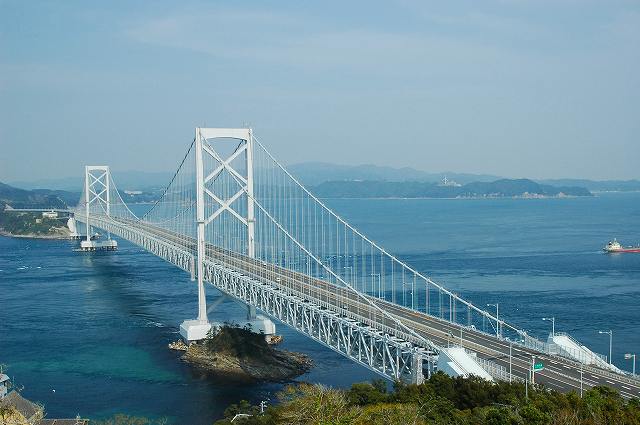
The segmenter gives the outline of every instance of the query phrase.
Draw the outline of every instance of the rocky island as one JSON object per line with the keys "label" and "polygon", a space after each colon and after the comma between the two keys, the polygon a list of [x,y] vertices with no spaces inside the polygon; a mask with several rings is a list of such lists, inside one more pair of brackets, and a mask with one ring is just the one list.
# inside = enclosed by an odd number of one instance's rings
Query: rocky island
{"label": "rocky island", "polygon": [[178,343],[171,344],[170,348],[185,351],[181,359],[197,368],[212,374],[240,381],[273,381],[278,382],[290,380],[305,373],[311,369],[312,363],[309,357],[303,354],[276,349],[267,343],[263,334],[257,334],[245,328],[226,325],[211,331],[206,339],[197,343],[192,343],[188,346]]}

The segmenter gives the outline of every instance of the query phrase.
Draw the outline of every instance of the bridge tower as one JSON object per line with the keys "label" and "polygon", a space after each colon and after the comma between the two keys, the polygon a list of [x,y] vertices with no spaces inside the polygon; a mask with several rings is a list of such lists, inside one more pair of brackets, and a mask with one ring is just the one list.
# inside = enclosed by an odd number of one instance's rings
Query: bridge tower
{"label": "bridge tower", "polygon": [[[253,140],[252,128],[235,129],[231,128],[195,128],[196,213],[197,231],[197,263],[196,270],[198,289],[198,319],[184,321],[179,331],[185,340],[190,341],[204,339],[211,328],[207,315],[206,298],[204,283],[204,260],[206,256],[206,230],[216,219],[222,219],[221,214],[226,211],[246,228],[246,256],[255,257],[255,226]],[[241,185],[235,194],[216,193],[212,183],[225,170]],[[267,318],[255,315],[255,308],[248,306],[248,322],[255,331],[263,331],[267,335],[275,333],[275,325]],[[212,142],[216,139],[232,139],[240,144],[227,156]],[[240,199],[246,199],[246,216],[242,216],[231,206]],[[244,159],[242,169],[233,166],[238,158]],[[215,205],[213,209],[207,207],[207,203]]]}
{"label": "bridge tower", "polygon": [[80,249],[84,251],[92,251],[99,249],[115,250],[117,247],[117,241],[111,240],[110,233],[107,241],[99,242],[91,239],[91,234],[90,213],[92,204],[98,205],[103,211],[105,215],[109,216],[111,207],[110,190],[110,172],[108,166],[85,166],[85,192],[86,238],[81,243]]}

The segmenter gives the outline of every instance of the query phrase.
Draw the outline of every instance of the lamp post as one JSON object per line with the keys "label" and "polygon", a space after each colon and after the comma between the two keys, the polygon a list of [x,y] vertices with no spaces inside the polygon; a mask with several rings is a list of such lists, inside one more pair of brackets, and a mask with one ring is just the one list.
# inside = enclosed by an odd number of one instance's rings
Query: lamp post
{"label": "lamp post", "polygon": [[512,380],[512,342],[513,341],[509,340],[509,381],[511,384]]}
{"label": "lamp post", "polygon": [[543,321],[551,321],[552,323],[552,337],[555,336],[555,317],[553,316],[549,318],[542,318]]}
{"label": "lamp post", "polygon": [[535,384],[535,355],[532,355],[531,358],[531,383],[534,384]]}
{"label": "lamp post", "polygon": [[608,334],[609,336],[609,364],[612,364],[612,330],[607,330],[609,331],[598,331],[599,334]]}
{"label": "lamp post", "polygon": [[624,356],[624,358],[628,360],[633,359],[632,368],[632,373],[635,377],[636,371],[636,354],[634,353],[626,353]]}
{"label": "lamp post", "polygon": [[583,395],[583,364],[584,363],[580,362],[580,395],[581,399]]}
{"label": "lamp post", "polygon": [[492,306],[496,308],[496,337],[499,338],[500,336],[500,331],[499,310],[499,303],[494,303],[496,304],[487,304],[487,307],[492,307]]}

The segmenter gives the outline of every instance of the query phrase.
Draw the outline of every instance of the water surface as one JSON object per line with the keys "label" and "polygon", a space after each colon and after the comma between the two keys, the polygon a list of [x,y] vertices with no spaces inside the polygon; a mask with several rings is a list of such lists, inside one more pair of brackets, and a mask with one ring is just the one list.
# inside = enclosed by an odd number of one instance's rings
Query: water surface
{"label": "water surface", "polygon": [[[206,378],[182,364],[166,345],[177,338],[177,328],[184,319],[196,316],[197,289],[186,273],[123,240],[117,253],[80,254],[72,252],[74,242],[0,238],[0,362],[9,365],[9,373],[24,389],[24,396],[44,403],[51,417],[74,416],[102,417],[118,412],[151,416],[167,416],[179,423],[210,424],[231,403],[243,398],[256,402],[274,397],[281,384],[240,385]],[[640,254],[604,255],[599,249],[614,236],[629,244],[640,241],[640,193],[625,194],[605,194],[592,198],[548,199],[434,200],[326,200],[329,205],[356,227],[423,273],[470,299],[475,305],[500,302],[500,316],[543,338],[550,329],[540,318],[555,315],[557,331],[566,331],[600,353],[608,353],[608,336],[598,334],[597,330],[614,330],[613,360],[619,366],[630,370],[630,363],[622,358],[625,352],[640,352]],[[373,373],[281,325],[277,330],[285,336],[284,348],[309,353],[317,366],[301,379],[337,386],[374,378]],[[241,318],[245,313],[243,307],[219,294],[211,286],[207,289],[212,319]]]}

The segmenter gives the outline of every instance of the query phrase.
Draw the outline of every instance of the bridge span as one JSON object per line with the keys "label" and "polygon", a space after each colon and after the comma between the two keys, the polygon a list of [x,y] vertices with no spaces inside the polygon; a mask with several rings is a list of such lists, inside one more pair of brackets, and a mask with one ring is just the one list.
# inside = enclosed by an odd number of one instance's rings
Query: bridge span
{"label": "bridge span", "polygon": [[493,379],[535,382],[556,390],[581,392],[595,385],[607,385],[616,388],[625,397],[640,397],[640,380],[582,351],[576,352],[535,339],[523,330],[450,291],[387,252],[350,225],[309,192],[275,160],[249,129],[199,129],[173,178],[156,204],[143,217],[136,217],[121,198],[107,166],[87,166],[85,174],[85,190],[78,206],[74,209],[75,219],[86,224],[88,236],[92,226],[130,241],[186,271],[198,282],[198,318],[186,324],[187,333],[201,338],[210,326],[206,311],[205,282],[209,282],[220,291],[257,309],[354,361],[388,378],[419,383],[437,368],[439,358],[451,346],[462,346]]}

